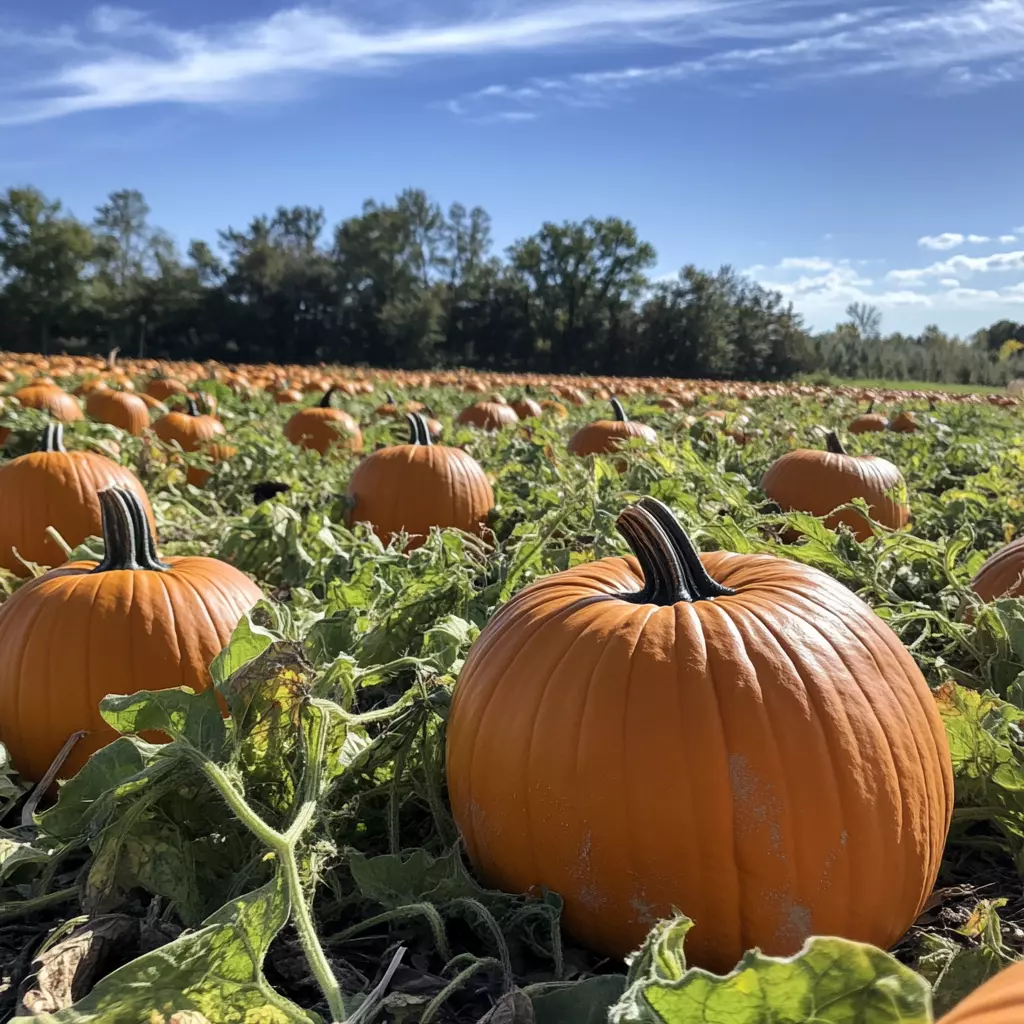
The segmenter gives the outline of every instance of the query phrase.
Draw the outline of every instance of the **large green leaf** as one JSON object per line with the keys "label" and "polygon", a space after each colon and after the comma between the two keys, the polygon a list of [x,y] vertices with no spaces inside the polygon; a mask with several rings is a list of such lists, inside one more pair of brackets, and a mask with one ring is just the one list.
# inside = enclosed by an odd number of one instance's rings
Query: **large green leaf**
{"label": "large green leaf", "polygon": [[262,974],[262,965],[271,942],[287,920],[290,909],[280,877],[275,877],[271,884],[229,903],[205,922],[201,928],[136,959],[101,980],[89,994],[68,1009],[40,1017],[16,1018],[17,1024],[41,1021],[50,1024],[144,1024],[192,1011],[217,1024],[318,1024],[319,1019],[274,992]]}

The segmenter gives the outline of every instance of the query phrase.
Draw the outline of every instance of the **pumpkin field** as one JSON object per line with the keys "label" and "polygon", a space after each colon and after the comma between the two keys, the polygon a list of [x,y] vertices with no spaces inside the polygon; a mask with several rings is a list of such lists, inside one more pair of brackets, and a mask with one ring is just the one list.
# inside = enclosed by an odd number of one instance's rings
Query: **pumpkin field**
{"label": "pumpkin field", "polygon": [[0,1020],[145,1024],[413,1024],[1009,1024],[1024,1021],[1024,607],[1024,412],[1012,395],[784,384],[121,360],[111,357],[0,355]]}

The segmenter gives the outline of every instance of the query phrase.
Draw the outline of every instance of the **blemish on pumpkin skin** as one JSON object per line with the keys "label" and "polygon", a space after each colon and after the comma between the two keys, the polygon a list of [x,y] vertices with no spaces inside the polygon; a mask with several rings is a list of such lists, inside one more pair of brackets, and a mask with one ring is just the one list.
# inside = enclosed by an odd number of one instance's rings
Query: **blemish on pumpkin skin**
{"label": "blemish on pumpkin skin", "polygon": [[783,856],[782,834],[779,823],[780,809],[772,788],[764,783],[753,771],[745,754],[735,753],[729,755],[729,769],[734,809],[734,821],[737,831],[741,835],[762,827],[767,828],[769,840],[769,851],[776,856]]}
{"label": "blemish on pumpkin skin", "polygon": [[594,882],[591,876],[590,856],[592,840],[592,833],[588,830],[584,835],[583,840],[577,852],[577,863],[572,872],[572,876],[578,884],[577,895],[580,902],[588,909],[593,911],[600,910],[606,903],[606,897]]}
{"label": "blemish on pumpkin skin", "polygon": [[631,908],[635,911],[637,922],[649,928],[657,924],[660,919],[653,906],[640,897],[635,897],[629,901]]}

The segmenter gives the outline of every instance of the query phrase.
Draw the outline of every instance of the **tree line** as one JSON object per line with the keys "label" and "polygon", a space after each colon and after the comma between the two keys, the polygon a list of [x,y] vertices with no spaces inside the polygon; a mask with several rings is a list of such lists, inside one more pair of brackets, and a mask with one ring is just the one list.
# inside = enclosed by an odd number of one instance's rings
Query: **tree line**
{"label": "tree line", "polygon": [[335,362],[392,367],[465,366],[490,369],[722,378],[777,379],[808,372],[855,376],[998,382],[1019,372],[1018,357],[1005,343],[1024,335],[1024,328],[1003,321],[966,344],[931,327],[919,337],[882,336],[876,309],[851,305],[849,322],[815,335],[783,297],[725,266],[712,273],[688,264],[670,279],[650,280],[657,254],[628,221],[614,218],[543,224],[537,232],[496,253],[486,210],[453,204],[446,210],[419,190],[407,189],[389,203],[366,201],[358,214],[329,227],[323,209],[299,205],[254,218],[245,228],[220,230],[215,245],[194,239],[183,254],[168,233],[151,224],[149,207],[140,191],[113,191],[87,224],[33,187],[19,187],[0,194],[0,349],[102,351],[117,345],[128,355],[252,362]]}

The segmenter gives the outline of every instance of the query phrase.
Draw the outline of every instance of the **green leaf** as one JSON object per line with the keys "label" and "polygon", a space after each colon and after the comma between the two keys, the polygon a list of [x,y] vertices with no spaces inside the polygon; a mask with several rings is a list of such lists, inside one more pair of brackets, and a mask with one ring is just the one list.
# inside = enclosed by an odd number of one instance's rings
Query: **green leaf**
{"label": "green leaf", "polygon": [[280,876],[271,883],[226,905],[204,923],[203,927],[136,959],[102,979],[88,995],[69,1008],[50,1015],[14,1018],[17,1024],[130,1024],[169,1020],[172,1015],[191,1011],[219,1024],[316,1024],[320,1020],[274,992],[262,974],[262,965],[271,942],[288,919],[289,905]]}
{"label": "green leaf", "polygon": [[458,897],[476,898],[487,892],[474,881],[464,867],[457,847],[437,859],[419,848],[411,853],[367,857],[354,850],[349,852],[349,867],[357,887],[363,897],[391,909],[418,902],[441,902]]}
{"label": "green leaf", "polygon": [[211,677],[215,688],[226,696],[224,687],[232,675],[260,656],[277,638],[271,631],[253,621],[253,612],[249,611],[240,621],[233,632],[229,643],[214,659],[210,667]]}
{"label": "green leaf", "polygon": [[692,923],[683,916],[657,924],[631,965],[628,989],[608,1017],[613,1024],[807,1024],[928,1024],[932,1020],[928,982],[883,951],[871,946],[838,938],[818,937],[808,939],[799,953],[787,958],[766,957],[757,950],[749,951],[731,973],[721,977],[696,968],[686,970],[683,943]]}
{"label": "green leaf", "polygon": [[609,1011],[623,994],[626,980],[624,975],[600,975],[576,982],[566,983],[540,984],[526,989],[533,1005],[535,1024],[607,1024]]}
{"label": "green leaf", "polygon": [[209,688],[197,694],[188,688],[181,687],[154,691],[141,691],[134,694],[106,696],[100,703],[100,712],[105,721],[123,735],[137,735],[145,733],[161,733],[176,740],[182,740],[212,759],[217,760],[223,755],[226,733],[223,717],[214,690]]}

